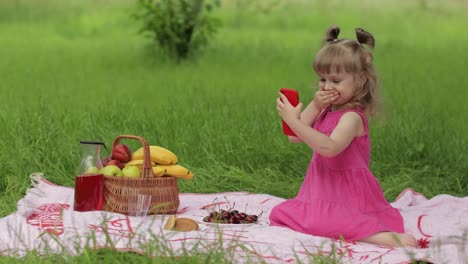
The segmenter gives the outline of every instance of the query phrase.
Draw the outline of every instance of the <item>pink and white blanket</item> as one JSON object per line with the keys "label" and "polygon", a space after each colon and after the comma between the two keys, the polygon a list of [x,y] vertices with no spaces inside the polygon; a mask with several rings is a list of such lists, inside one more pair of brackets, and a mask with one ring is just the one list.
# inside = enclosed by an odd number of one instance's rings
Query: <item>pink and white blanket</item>
{"label": "pink and white blanket", "polygon": [[[410,263],[414,260],[422,260],[435,263],[468,263],[468,197],[461,198],[443,194],[430,199],[410,189],[404,190],[392,205],[400,210],[405,220],[405,229],[419,240],[418,249],[384,247],[363,243],[347,243],[300,233],[285,228],[268,226],[268,218],[270,210],[284,199],[266,194],[259,194],[236,192],[205,194],[181,193],[178,217],[186,217],[199,221],[199,230],[188,232],[167,231],[162,228],[168,216],[157,215],[144,218],[130,217],[120,214],[100,211],[86,212],[73,212],[74,188],[59,186],[45,180],[41,173],[31,175],[33,186],[17,204],[17,212],[0,219],[0,254],[20,257],[33,250],[41,254],[56,253],[77,255],[87,248],[98,248],[109,247],[119,250],[150,253],[156,255],[165,254],[157,249],[171,250],[176,255],[185,255],[189,252],[212,251],[221,248],[233,262],[296,263],[307,263],[319,255],[349,263]],[[202,218],[207,215],[206,209],[215,206],[226,207],[227,201],[234,202],[236,209],[252,214],[258,214],[263,211],[257,225],[220,225],[203,223]]]}

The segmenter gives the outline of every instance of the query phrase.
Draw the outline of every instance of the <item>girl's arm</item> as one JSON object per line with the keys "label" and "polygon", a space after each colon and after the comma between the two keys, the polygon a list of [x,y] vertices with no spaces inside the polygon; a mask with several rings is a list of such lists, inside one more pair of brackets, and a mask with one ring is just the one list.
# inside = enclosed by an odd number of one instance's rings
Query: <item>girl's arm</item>
{"label": "girl's arm", "polygon": [[354,137],[362,135],[364,132],[364,125],[361,117],[356,112],[347,112],[342,116],[337,125],[329,137],[326,135],[306,125],[296,118],[287,120],[286,122],[289,126],[299,138],[316,152],[323,156],[332,157],[340,153],[347,148],[354,138]]}
{"label": "girl's arm", "polygon": [[[305,125],[312,126],[315,121],[317,117],[321,111],[317,106],[315,102],[315,100],[313,100],[300,115],[300,121],[304,123]],[[293,143],[298,143],[303,142],[301,138],[299,137],[292,136],[288,136],[289,141]]]}
{"label": "girl's arm", "polygon": [[302,106],[301,102],[296,108],[292,106],[284,95],[281,94],[277,101],[277,108],[279,113],[282,118],[300,139],[301,139],[315,152],[327,157],[332,157],[338,154],[346,148],[350,144],[354,137],[364,134],[364,124],[359,114],[352,112],[345,113],[341,118],[334,130],[329,137],[326,135],[314,129],[300,120],[300,115]]}
{"label": "girl's arm", "polygon": [[[300,120],[305,124],[312,127],[320,113],[325,108],[331,103],[338,98],[338,93],[335,91],[320,89],[315,93],[314,98],[304,110],[300,115]],[[288,136],[289,141],[295,143],[299,143],[304,141],[300,137]]]}

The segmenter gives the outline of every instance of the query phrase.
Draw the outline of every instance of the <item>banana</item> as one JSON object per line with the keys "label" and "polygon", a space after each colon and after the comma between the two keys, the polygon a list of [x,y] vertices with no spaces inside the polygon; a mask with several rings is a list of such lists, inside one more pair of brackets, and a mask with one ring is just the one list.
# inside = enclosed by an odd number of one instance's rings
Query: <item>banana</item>
{"label": "banana", "polygon": [[[159,146],[149,146],[150,150],[151,161],[156,162],[154,163],[165,165],[177,164],[178,163],[178,159],[176,155],[172,152],[169,150]],[[132,160],[143,160],[144,155],[144,151],[143,147],[141,147],[133,153],[132,154]]]}
{"label": "banana", "polygon": [[156,165],[156,166],[152,168],[161,168],[165,170],[165,175],[171,176],[184,179],[189,179],[187,180],[193,179],[193,174],[191,171],[184,167],[180,165]]}
{"label": "banana", "polygon": [[[132,160],[126,163],[125,162],[125,167],[132,166],[136,166],[140,169],[142,169],[143,165],[143,161],[142,159],[140,160]],[[155,166],[156,164],[157,163],[151,162],[151,166]]]}
{"label": "banana", "polygon": [[153,174],[156,178],[157,177],[165,175],[166,171],[165,168],[158,166],[153,166],[152,168]]}

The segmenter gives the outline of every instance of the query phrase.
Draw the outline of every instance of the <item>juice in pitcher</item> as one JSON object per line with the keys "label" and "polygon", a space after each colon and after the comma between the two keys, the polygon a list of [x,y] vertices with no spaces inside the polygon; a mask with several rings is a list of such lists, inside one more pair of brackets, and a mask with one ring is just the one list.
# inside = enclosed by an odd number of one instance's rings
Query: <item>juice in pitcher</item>
{"label": "juice in pitcher", "polygon": [[84,141],[80,141],[82,149],[82,157],[76,171],[74,201],[74,211],[88,211],[103,210],[104,202],[103,187],[103,175],[98,172],[102,166],[100,158],[100,150],[101,146],[105,146],[103,142]]}
{"label": "juice in pitcher", "polygon": [[75,194],[74,211],[89,211],[102,210],[104,205],[103,188],[103,174],[86,174],[82,175],[76,176],[75,181]]}

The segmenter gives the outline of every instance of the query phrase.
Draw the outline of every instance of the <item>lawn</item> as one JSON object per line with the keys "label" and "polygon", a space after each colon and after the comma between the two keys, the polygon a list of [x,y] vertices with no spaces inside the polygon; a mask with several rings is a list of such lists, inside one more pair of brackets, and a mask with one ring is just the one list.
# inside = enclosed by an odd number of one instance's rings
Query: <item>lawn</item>
{"label": "lawn", "polygon": [[[16,210],[16,204],[30,185],[29,174],[42,171],[48,180],[60,185],[73,186],[76,167],[81,155],[79,140],[101,140],[110,146],[114,138],[122,134],[142,135],[150,144],[164,146],[178,155],[181,164],[191,169],[196,174],[193,181],[179,181],[180,191],[205,193],[231,191],[266,193],[286,198],[294,197],[302,181],[312,152],[305,144],[292,144],[281,134],[281,123],[276,111],[275,101],[279,87],[291,87],[299,90],[302,102],[310,101],[316,88],[316,79],[310,64],[328,25],[337,24],[342,28],[342,36],[354,38],[353,28],[361,27],[373,33],[376,39],[375,61],[381,80],[385,113],[371,121],[372,157],[371,168],[381,184],[387,199],[392,201],[407,187],[431,197],[444,193],[459,196],[468,196],[468,164],[466,156],[468,148],[468,82],[466,70],[468,36],[464,33],[468,27],[467,6],[453,0],[441,6],[425,0],[414,5],[401,1],[384,1],[379,5],[364,0],[355,6],[346,6],[345,1],[330,1],[326,4],[304,1],[284,2],[277,6],[258,0],[271,11],[238,0],[212,12],[224,23],[208,47],[189,60],[179,63],[170,60],[152,46],[151,40],[137,33],[140,23],[131,17],[136,1],[106,1],[17,1],[7,0],[0,3],[0,129],[2,137],[0,141],[0,215],[5,216]],[[128,141],[132,148],[139,148],[138,142]]]}

